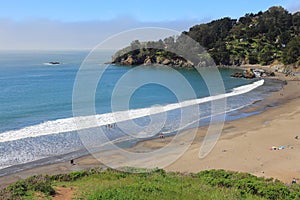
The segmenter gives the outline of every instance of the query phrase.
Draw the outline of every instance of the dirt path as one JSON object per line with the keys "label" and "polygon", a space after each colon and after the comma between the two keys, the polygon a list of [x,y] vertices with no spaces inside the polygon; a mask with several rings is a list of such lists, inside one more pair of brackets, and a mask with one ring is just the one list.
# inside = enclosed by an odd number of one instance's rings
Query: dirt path
{"label": "dirt path", "polygon": [[55,187],[56,195],[52,197],[52,200],[71,200],[73,198],[75,190],[75,188],[61,187]]}

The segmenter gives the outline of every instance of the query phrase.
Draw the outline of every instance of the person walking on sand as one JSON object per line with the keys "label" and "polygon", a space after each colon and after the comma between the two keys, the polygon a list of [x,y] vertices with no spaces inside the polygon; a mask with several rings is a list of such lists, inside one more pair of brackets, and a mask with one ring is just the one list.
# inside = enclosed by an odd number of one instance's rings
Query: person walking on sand
{"label": "person walking on sand", "polygon": [[71,158],[70,163],[71,165],[75,165],[73,158],[72,160]]}
{"label": "person walking on sand", "polygon": [[159,136],[161,139],[164,139],[165,137],[163,133],[160,133]]}

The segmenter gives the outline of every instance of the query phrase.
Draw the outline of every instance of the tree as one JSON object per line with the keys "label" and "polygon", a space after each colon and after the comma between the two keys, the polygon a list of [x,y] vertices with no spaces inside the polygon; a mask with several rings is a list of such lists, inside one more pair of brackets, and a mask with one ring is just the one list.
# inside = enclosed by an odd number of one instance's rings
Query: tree
{"label": "tree", "polygon": [[165,44],[167,49],[171,51],[174,51],[175,47],[176,49],[175,45],[175,41],[174,37],[171,36],[166,38],[165,37],[164,42]]}
{"label": "tree", "polygon": [[131,50],[139,50],[141,48],[141,44],[140,44],[139,40],[135,40],[131,42]]}
{"label": "tree", "polygon": [[272,50],[272,46],[270,45],[265,45],[261,52],[259,54],[259,62],[263,65],[267,65],[271,63],[273,59],[274,54]]}
{"label": "tree", "polygon": [[299,32],[300,30],[300,12],[295,12],[297,13],[294,13],[292,17],[292,21],[293,27],[296,32]]}
{"label": "tree", "polygon": [[211,51],[211,55],[217,65],[229,65],[230,63],[230,55],[226,48],[226,44],[223,42],[218,41],[216,44],[215,48]]}
{"label": "tree", "polygon": [[289,42],[284,50],[283,55],[283,60],[284,64],[292,64],[297,62],[300,56],[300,38],[299,36],[294,38]]}
{"label": "tree", "polygon": [[123,51],[119,51],[116,55],[121,55],[125,50],[138,49],[132,55],[138,54],[143,57],[151,55],[167,55],[166,51],[175,52],[180,56],[186,58],[190,61],[197,61],[199,56],[204,53],[202,48],[194,44],[194,41],[185,36],[188,36],[200,44],[210,54],[217,64],[222,64],[226,65],[246,63],[256,64],[259,63],[264,64],[269,64],[276,60],[280,60],[287,64],[295,63],[299,58],[299,46],[298,39],[292,39],[300,37],[300,11],[293,14],[281,7],[270,7],[267,11],[254,14],[247,14],[238,20],[227,17],[204,24],[196,25],[184,32],[176,38],[171,37],[158,41],[152,41],[142,44],[138,41],[133,41],[130,47]]}
{"label": "tree", "polygon": [[289,31],[284,31],[284,32],[280,34],[279,39],[279,41],[281,45],[285,45],[290,41],[291,37],[291,35]]}
{"label": "tree", "polygon": [[252,21],[252,19],[249,14],[244,15],[246,16],[240,18],[238,21],[240,23],[241,23],[246,26],[248,25],[249,26]]}
{"label": "tree", "polygon": [[258,62],[258,54],[255,52],[250,52],[248,58],[249,64],[257,64]]}

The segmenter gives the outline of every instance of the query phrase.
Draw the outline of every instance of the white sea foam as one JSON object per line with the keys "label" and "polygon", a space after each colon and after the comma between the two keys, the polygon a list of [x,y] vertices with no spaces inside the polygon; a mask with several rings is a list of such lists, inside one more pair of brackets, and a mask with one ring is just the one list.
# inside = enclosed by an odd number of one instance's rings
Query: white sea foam
{"label": "white sea foam", "polygon": [[[229,97],[243,94],[251,91],[260,86],[264,84],[264,80],[260,80],[253,83],[235,88],[231,92],[202,98],[198,99],[189,100],[182,102],[170,104],[164,106],[159,109],[148,108],[136,109],[125,111],[120,111],[112,113],[101,114],[90,116],[76,117],[61,119],[50,121],[16,130],[7,131],[0,134],[0,142],[5,142],[23,139],[28,138],[55,134],[74,131],[89,128],[91,128],[124,121],[161,113],[185,107],[199,104],[207,102],[221,99]],[[96,119],[97,124],[91,122]],[[79,121],[84,123],[75,123]]]}

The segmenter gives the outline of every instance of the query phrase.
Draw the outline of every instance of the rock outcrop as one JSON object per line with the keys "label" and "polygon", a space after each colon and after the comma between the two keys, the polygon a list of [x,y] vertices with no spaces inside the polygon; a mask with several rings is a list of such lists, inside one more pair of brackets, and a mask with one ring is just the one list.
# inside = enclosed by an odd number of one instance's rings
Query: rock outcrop
{"label": "rock outcrop", "polygon": [[152,63],[152,61],[150,57],[148,55],[147,57],[144,61],[144,65],[151,65]]}
{"label": "rock outcrop", "polygon": [[129,66],[142,65],[164,65],[173,67],[184,68],[191,68],[194,66],[192,62],[185,59],[179,56],[175,55],[170,55],[166,56],[158,55],[154,54],[145,56],[138,53],[134,53],[130,52],[130,53],[119,56],[114,57],[113,61],[110,63],[115,64],[117,64]]}
{"label": "rock outcrop", "polygon": [[130,56],[129,55],[126,59],[122,59],[120,63],[120,64],[125,65],[133,65],[134,63],[134,61],[132,57]]}
{"label": "rock outcrop", "polygon": [[167,59],[165,59],[164,61],[163,59],[163,62],[160,63],[164,65],[169,65],[171,62],[171,60]]}
{"label": "rock outcrop", "polygon": [[230,76],[232,77],[239,78],[243,78],[244,77],[242,72],[238,72],[234,73]]}
{"label": "rock outcrop", "polygon": [[251,68],[247,68],[249,69],[245,70],[243,74],[244,78],[251,79],[256,77],[252,69]]}
{"label": "rock outcrop", "polygon": [[231,77],[240,78],[244,78],[249,79],[265,77],[270,77],[275,76],[275,73],[273,72],[269,72],[262,69],[253,69],[249,68],[244,71],[242,72],[236,72],[232,74],[231,73]]}

